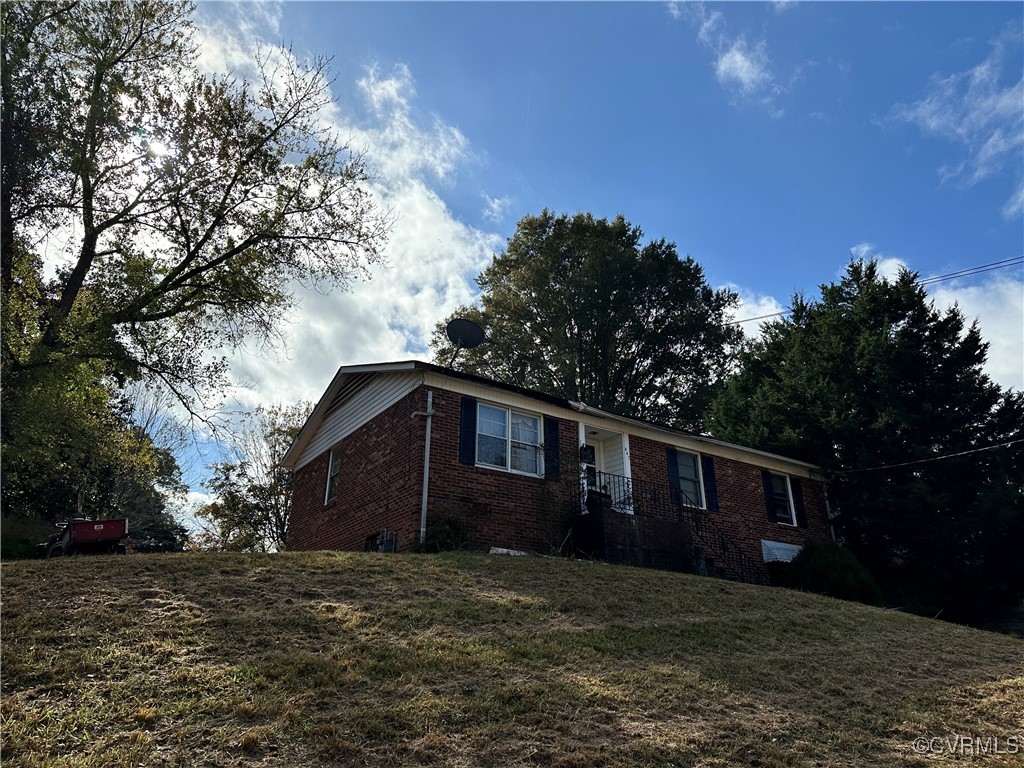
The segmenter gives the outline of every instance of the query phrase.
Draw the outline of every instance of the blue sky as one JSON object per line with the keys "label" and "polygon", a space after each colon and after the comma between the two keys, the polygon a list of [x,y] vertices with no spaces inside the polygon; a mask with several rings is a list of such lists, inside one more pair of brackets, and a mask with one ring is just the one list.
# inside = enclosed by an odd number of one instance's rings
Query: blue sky
{"label": "blue sky", "polygon": [[[1020,217],[1002,215],[1021,184],[1020,4],[833,3],[678,5],[651,3],[453,3],[293,3],[281,7],[280,37],[335,56],[341,105],[360,117],[361,98],[350,77],[373,65],[383,79],[406,67],[414,87],[413,115],[424,124],[439,119],[463,135],[468,149],[453,179],[439,191],[458,220],[508,236],[520,216],[545,208],[610,216],[621,212],[652,236],[665,236],[703,263],[712,282],[749,282],[780,295],[830,279],[853,245],[871,241],[921,270],[945,270],[1022,253]],[[979,101],[1006,90],[1017,95],[1016,114],[994,122],[969,111],[971,70],[988,66],[992,78],[974,97]],[[1016,145],[983,168],[982,146],[999,129],[1016,134]],[[945,111],[959,98],[946,126],[925,123],[929,101]],[[481,203],[484,195],[503,202],[499,220],[488,219]]]}
{"label": "blue sky", "polygon": [[[317,398],[341,364],[426,356],[430,328],[455,307],[476,298],[475,274],[500,250],[522,216],[543,210],[624,216],[652,238],[666,238],[701,263],[712,286],[733,286],[743,297],[740,319],[784,308],[794,290],[815,295],[819,284],[837,279],[852,254],[876,256],[890,272],[901,263],[927,277],[1024,255],[1024,6],[1020,3],[291,3],[199,3],[202,64],[212,71],[249,72],[256,45],[290,44],[295,56],[332,55],[337,107],[329,116],[378,173],[373,192],[397,216],[388,251],[390,263],[348,293],[324,296],[302,292],[282,349],[248,349],[232,361],[241,384],[233,397],[242,406]],[[1020,265],[930,287],[939,307],[956,301],[992,343],[990,374],[1003,385],[1024,388],[1024,270]]]}

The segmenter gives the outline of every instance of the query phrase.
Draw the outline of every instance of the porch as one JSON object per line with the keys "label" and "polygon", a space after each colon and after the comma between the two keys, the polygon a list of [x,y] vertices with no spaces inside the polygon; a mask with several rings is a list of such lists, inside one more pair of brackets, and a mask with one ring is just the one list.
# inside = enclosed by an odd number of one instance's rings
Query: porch
{"label": "porch", "polygon": [[680,492],[665,485],[636,480],[627,476],[598,471],[583,472],[570,495],[573,505],[567,520],[567,536],[577,554],[609,562],[687,572],[758,584],[768,584],[767,573],[762,565],[737,546],[718,525],[707,510],[687,504],[687,500]]}

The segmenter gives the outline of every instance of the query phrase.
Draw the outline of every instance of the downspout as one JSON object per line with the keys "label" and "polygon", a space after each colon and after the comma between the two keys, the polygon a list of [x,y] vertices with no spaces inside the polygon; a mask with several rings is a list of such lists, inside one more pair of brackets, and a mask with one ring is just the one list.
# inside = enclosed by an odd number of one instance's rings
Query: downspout
{"label": "downspout", "polygon": [[426,410],[414,412],[411,416],[426,416],[426,421],[424,455],[423,462],[423,476],[421,502],[420,527],[420,534],[419,543],[424,545],[426,536],[427,513],[429,478],[429,469],[430,457],[432,416],[434,412],[432,405],[432,391],[428,390],[427,397]]}
{"label": "downspout", "polygon": [[831,507],[829,501],[829,496],[828,492],[827,479],[823,479],[822,482],[825,505],[830,531],[833,543],[838,543],[834,522],[833,521],[834,519]]}

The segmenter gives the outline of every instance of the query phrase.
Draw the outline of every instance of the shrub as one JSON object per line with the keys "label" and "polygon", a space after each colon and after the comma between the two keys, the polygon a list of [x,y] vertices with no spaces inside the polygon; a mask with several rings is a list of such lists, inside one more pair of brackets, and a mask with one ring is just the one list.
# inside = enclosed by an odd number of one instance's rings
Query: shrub
{"label": "shrub", "polygon": [[428,518],[425,540],[422,544],[417,543],[410,549],[414,551],[430,553],[468,549],[470,545],[469,524],[464,513],[452,510],[446,510]]}
{"label": "shrub", "polygon": [[847,549],[836,544],[807,541],[800,552],[782,573],[783,586],[872,605],[883,605],[882,593],[865,566]]}
{"label": "shrub", "polygon": [[56,533],[58,529],[50,522],[33,517],[11,516],[4,515],[0,524],[0,560],[11,560],[32,558],[37,556],[37,545],[47,541],[50,534]]}

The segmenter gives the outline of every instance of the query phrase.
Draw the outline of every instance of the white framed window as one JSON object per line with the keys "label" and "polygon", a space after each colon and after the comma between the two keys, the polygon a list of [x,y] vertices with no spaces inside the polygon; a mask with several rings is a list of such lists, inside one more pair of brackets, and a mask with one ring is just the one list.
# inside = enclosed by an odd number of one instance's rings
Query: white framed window
{"label": "white framed window", "polygon": [[680,497],[680,503],[686,506],[705,508],[701,469],[701,464],[699,455],[676,449],[675,454],[678,477],[673,479],[677,484],[676,489]]}
{"label": "white framed window", "polygon": [[778,523],[795,527],[797,523],[790,479],[787,475],[770,472],[768,474],[770,483],[768,501],[775,520]]}
{"label": "white framed window", "polygon": [[531,475],[542,476],[541,417],[478,402],[477,409],[476,464]]}
{"label": "white framed window", "polygon": [[326,504],[337,496],[340,476],[341,454],[341,448],[338,447],[331,450],[329,460],[329,469],[324,503]]}

